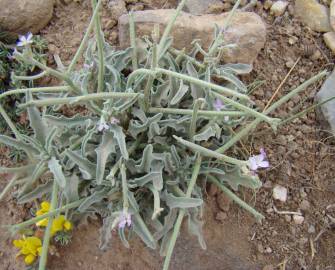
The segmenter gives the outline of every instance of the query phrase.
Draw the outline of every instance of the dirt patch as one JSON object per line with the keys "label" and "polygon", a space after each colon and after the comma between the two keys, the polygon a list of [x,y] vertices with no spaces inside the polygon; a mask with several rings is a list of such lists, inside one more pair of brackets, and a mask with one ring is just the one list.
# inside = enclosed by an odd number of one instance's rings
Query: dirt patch
{"label": "dirt patch", "polygon": [[[335,151],[332,137],[319,126],[314,111],[280,128],[275,135],[266,125],[260,127],[253,137],[248,139],[241,148],[247,153],[258,152],[259,147],[265,147],[273,168],[261,175],[264,185],[256,195],[242,191],[238,194],[265,215],[267,219],[261,224],[256,224],[251,217],[235,205],[231,206],[228,212],[222,212],[217,205],[217,192],[210,192],[206,197],[204,233],[207,246],[207,251],[200,250],[196,239],[182,232],[178,241],[170,269],[261,269],[266,265],[271,265],[276,269],[335,269],[335,235],[331,219],[335,214],[334,208],[327,207],[335,203],[335,179],[334,157]],[[296,65],[286,82],[278,93],[278,98],[320,71],[333,68],[334,56],[323,46],[322,35],[312,32],[292,18],[292,14],[288,13],[281,17],[274,18],[260,5],[255,10],[267,23],[268,28],[266,45],[256,60],[253,73],[244,78],[246,82],[265,81],[253,94],[258,105],[263,109],[296,61]],[[128,269],[160,269],[163,261],[158,252],[146,249],[138,239],[132,239],[130,249],[124,249],[116,234],[110,251],[103,252],[98,249],[100,221],[96,220],[75,230],[71,244],[65,248],[58,248],[50,258],[50,265],[48,269]],[[50,57],[48,62],[53,63],[51,53],[58,53],[65,64],[68,64],[79,44],[90,18],[89,1],[83,1],[79,4],[57,5],[52,23],[41,33],[49,42]],[[293,112],[306,108],[313,103],[314,97],[322,82],[311,87],[276,111],[275,115],[284,118]],[[0,206],[1,224],[9,224],[22,221],[28,214],[29,205],[20,207],[8,198]],[[24,266],[15,261],[15,251],[11,245],[11,239],[8,234],[0,233],[0,269],[19,269]],[[112,44],[117,45],[117,27],[110,19],[107,7],[102,16],[106,37]],[[272,188],[277,183],[289,189],[287,203],[280,203],[272,199]],[[291,215],[278,213],[278,211],[301,211],[305,221],[300,225],[295,224]],[[4,163],[8,153],[1,151],[1,157]],[[8,179],[3,177],[0,183],[1,190]],[[144,8],[148,8],[148,3],[142,2]],[[127,9],[133,8],[132,4],[128,4]]]}

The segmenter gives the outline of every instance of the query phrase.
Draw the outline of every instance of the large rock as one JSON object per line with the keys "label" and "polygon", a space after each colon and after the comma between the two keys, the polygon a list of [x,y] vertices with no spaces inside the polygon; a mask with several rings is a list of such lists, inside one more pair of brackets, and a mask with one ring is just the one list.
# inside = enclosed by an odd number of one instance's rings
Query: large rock
{"label": "large rock", "polygon": [[314,0],[296,0],[295,3],[295,12],[297,17],[305,24],[310,28],[315,31],[322,32],[328,32],[332,31],[330,25],[329,10],[326,6],[319,4],[318,1]]}
{"label": "large rock", "polygon": [[330,23],[333,30],[335,31],[335,0],[332,0],[330,6]]}
{"label": "large rock", "polygon": [[[227,30],[225,34],[225,39],[227,44],[236,44],[235,48],[230,48],[225,51],[223,58],[224,62],[237,63],[252,63],[261,49],[264,45],[266,38],[266,26],[257,14],[248,12],[237,12],[232,19],[231,25]],[[182,12],[175,23],[171,33],[174,39],[173,46],[178,49],[186,48],[188,50],[192,48],[191,41],[199,39],[204,49],[208,49],[213,39],[214,29],[215,24],[222,27],[228,17],[228,13],[217,15],[212,14],[197,16]],[[175,12],[175,10],[153,10],[139,11],[134,13],[134,19],[136,26],[136,32],[137,36],[150,35],[155,24],[159,24],[161,33]],[[119,38],[121,47],[129,46],[129,22],[128,15],[124,15],[119,18]]]}
{"label": "large rock", "polygon": [[185,11],[195,15],[198,15],[210,13],[219,13],[217,12],[213,12],[213,10],[214,8],[219,11],[224,9],[224,5],[221,1],[217,0],[187,0],[183,9]]}
{"label": "large rock", "polygon": [[4,30],[17,33],[24,34],[28,32],[36,33],[44,27],[45,27],[52,17],[53,11],[54,0],[0,0],[0,28]]}
{"label": "large rock", "polygon": [[[319,112],[318,116],[321,121],[321,123],[330,126],[332,132],[335,136],[335,100],[330,100],[332,101],[327,102],[321,106],[320,110],[317,111]],[[335,96],[335,70],[334,70],[324,83],[320,90],[317,94],[316,97],[316,101],[317,103],[326,101],[327,100]]]}

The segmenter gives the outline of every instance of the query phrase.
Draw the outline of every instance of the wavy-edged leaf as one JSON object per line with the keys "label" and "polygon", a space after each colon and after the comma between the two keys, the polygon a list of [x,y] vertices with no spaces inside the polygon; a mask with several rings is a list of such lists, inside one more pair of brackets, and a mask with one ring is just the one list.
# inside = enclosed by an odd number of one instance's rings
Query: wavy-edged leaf
{"label": "wavy-edged leaf", "polygon": [[105,132],[102,136],[102,140],[100,144],[96,149],[97,158],[96,175],[96,180],[98,185],[101,185],[102,181],[104,177],[106,164],[108,158],[111,153],[115,153],[115,148],[113,135],[109,132]]}
{"label": "wavy-edged leaf", "polygon": [[180,80],[180,85],[178,90],[177,92],[173,97],[170,102],[170,105],[175,105],[179,103],[187,93],[189,91],[189,87],[188,85],[184,85],[182,80],[181,82]]}
{"label": "wavy-edged leaf", "polygon": [[263,185],[262,184],[257,175],[247,175],[242,173],[240,168],[238,166],[234,166],[234,168],[229,171],[226,170],[224,175],[220,174],[215,174],[217,177],[221,182],[225,182],[229,184],[233,190],[237,191],[240,185],[249,188],[254,189],[254,190],[259,188]]}
{"label": "wavy-edged leaf", "polygon": [[46,115],[42,118],[51,126],[54,126],[71,128],[77,126],[87,126],[98,121],[98,118],[94,118],[89,116],[85,116],[77,115],[70,118],[63,116],[58,117],[50,115]]}
{"label": "wavy-edged leaf", "polygon": [[[41,114],[37,107],[33,106],[28,106],[27,110],[29,119],[30,125],[34,131],[34,137],[44,146],[45,142],[47,135],[47,127],[42,119]],[[27,92],[26,96],[26,100],[27,102],[32,101],[32,94],[31,92]]]}
{"label": "wavy-edged leaf", "polygon": [[22,204],[33,201],[33,200],[42,198],[45,195],[50,193],[52,188],[53,182],[54,181],[52,181],[47,182],[47,183],[39,185],[33,190],[27,193],[22,196],[18,197],[18,203],[21,204]]}
{"label": "wavy-edged leaf", "polygon": [[108,197],[109,193],[109,190],[106,188],[102,188],[104,189],[94,191],[94,193],[88,197],[82,202],[78,208],[78,211],[81,212],[85,212],[89,207],[95,203],[102,201],[103,199]]}
{"label": "wavy-edged leaf", "polygon": [[212,137],[220,138],[221,132],[221,128],[216,124],[208,127],[200,133],[197,134],[193,136],[194,141],[207,141]]}
{"label": "wavy-edged leaf", "polygon": [[114,135],[114,137],[116,140],[118,144],[122,157],[126,160],[128,160],[129,156],[128,153],[125,139],[125,135],[121,127],[115,124],[113,124],[112,126],[111,124],[110,130]]}
{"label": "wavy-edged leaf", "polygon": [[242,74],[248,74],[252,71],[253,67],[251,64],[246,64],[238,63],[234,64],[230,63],[231,64],[226,64],[220,67],[223,69],[227,71],[233,72],[233,73],[241,75]]}
{"label": "wavy-edged leaf", "polygon": [[4,135],[0,135],[0,143],[4,144],[8,146],[13,147],[19,150],[23,150],[25,152],[29,155],[35,155],[39,153],[37,149],[32,146],[31,145],[21,141]]}
{"label": "wavy-edged leaf", "polygon": [[67,201],[67,203],[73,202],[79,200],[79,190],[78,192],[79,184],[79,178],[76,174],[72,174],[67,181],[67,183],[64,189],[64,195]]}
{"label": "wavy-edged leaf", "polygon": [[137,138],[138,134],[139,134],[146,131],[153,122],[157,122],[163,117],[163,113],[159,113],[150,118],[147,118],[144,123],[139,123],[139,121],[132,120],[130,121],[128,131],[130,135],[134,138]]}
{"label": "wavy-edged leaf", "polygon": [[198,198],[197,198],[177,197],[170,193],[168,193],[165,191],[163,199],[164,199],[167,205],[170,209],[179,208],[183,209],[187,208],[191,208],[200,206],[203,204],[203,200]]}
{"label": "wavy-edged leaf", "polygon": [[87,145],[89,141],[90,140],[92,139],[94,132],[95,134],[96,128],[94,125],[93,128],[87,130],[86,133],[83,138],[81,148],[81,155],[84,157],[88,156],[87,155],[86,150],[87,152]]}
{"label": "wavy-edged leaf", "polygon": [[52,149],[52,145],[53,141],[57,135],[59,131],[59,128],[55,127],[53,127],[48,134],[46,140],[45,144],[45,148],[48,152],[49,153],[50,153]]}
{"label": "wavy-edged leaf", "polygon": [[217,69],[217,70],[215,75],[219,78],[223,79],[230,82],[240,90],[240,92],[245,93],[247,93],[247,87],[234,75],[224,70]]}
{"label": "wavy-edged leaf", "polygon": [[57,183],[62,189],[66,186],[66,179],[63,172],[62,167],[59,163],[59,162],[55,157],[51,157],[51,158],[48,162],[48,166],[54,177],[54,179]]}
{"label": "wavy-edged leaf", "polygon": [[81,155],[76,152],[69,150],[68,151],[67,149],[66,154],[69,158],[71,160],[76,164],[77,164],[79,168],[83,175],[84,179],[92,179],[96,174],[96,165],[91,162],[86,158],[82,157]]}
{"label": "wavy-edged leaf", "polygon": [[147,227],[139,213],[135,213],[132,217],[133,221],[132,219],[133,228],[134,232],[138,235],[147,246],[153,249],[157,248],[156,247],[156,242],[151,233]]}
{"label": "wavy-edged leaf", "polygon": [[206,244],[204,240],[202,229],[203,225],[203,223],[202,221],[198,219],[198,210],[194,208],[187,210],[188,218],[188,231],[192,234],[196,236],[197,236],[199,243],[202,249],[206,250]]}
{"label": "wavy-edged leaf", "polygon": [[[191,94],[193,98],[194,99],[203,98],[204,96],[204,92],[202,88],[203,87],[197,86],[199,85],[193,84],[191,82]],[[197,72],[192,63],[188,61],[186,64],[186,68],[188,75],[194,78],[199,79],[198,73]]]}

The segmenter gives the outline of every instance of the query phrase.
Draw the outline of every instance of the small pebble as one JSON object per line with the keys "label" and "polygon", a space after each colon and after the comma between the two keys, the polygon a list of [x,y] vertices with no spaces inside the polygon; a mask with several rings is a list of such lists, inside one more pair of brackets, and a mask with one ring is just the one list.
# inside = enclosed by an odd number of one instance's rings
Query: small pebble
{"label": "small pebble", "polygon": [[309,211],[311,206],[310,207],[310,203],[306,200],[303,200],[300,204],[300,209],[304,211]]}
{"label": "small pebble", "polygon": [[215,217],[215,219],[221,222],[222,222],[227,218],[227,214],[224,212],[221,211],[217,213]]}
{"label": "small pebble", "polygon": [[328,32],[323,35],[324,41],[329,49],[331,49],[331,50],[335,55],[335,32]]}
{"label": "small pebble", "polygon": [[273,270],[276,269],[272,266],[274,265],[267,265],[265,266],[264,266],[262,270]]}
{"label": "small pebble", "polygon": [[308,229],[308,233],[310,234],[314,234],[316,231],[315,226],[314,225],[310,225]]}
{"label": "small pebble", "polygon": [[273,198],[282,202],[286,202],[287,198],[287,189],[285,187],[278,185],[276,185],[273,189]]}
{"label": "small pebble", "polygon": [[304,217],[300,215],[293,215],[293,220],[296,225],[299,225],[303,224],[304,220]]}
{"label": "small pebble", "polygon": [[271,7],[270,11],[272,15],[279,16],[283,15],[288,5],[288,2],[284,1],[276,1]]}
{"label": "small pebble", "polygon": [[286,221],[290,223],[292,219],[290,215],[285,215],[284,217]]}

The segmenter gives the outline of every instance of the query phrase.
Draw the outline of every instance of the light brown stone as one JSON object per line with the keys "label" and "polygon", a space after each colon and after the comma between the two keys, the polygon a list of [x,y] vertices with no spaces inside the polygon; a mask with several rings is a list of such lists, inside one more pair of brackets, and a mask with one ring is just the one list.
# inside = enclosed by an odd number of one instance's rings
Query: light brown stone
{"label": "light brown stone", "polygon": [[335,31],[335,0],[332,0],[330,6],[330,23],[333,30]]}
{"label": "light brown stone", "polygon": [[[223,57],[224,62],[237,63],[252,63],[261,49],[264,45],[266,38],[266,27],[262,20],[257,14],[249,12],[237,12],[233,18],[230,27],[226,30],[225,37],[226,44],[235,44],[236,46],[228,49],[224,52]],[[223,27],[228,16],[228,12],[219,15],[209,14],[197,16],[182,12],[175,23],[171,33],[174,39],[173,46],[178,49],[186,48],[188,50],[192,49],[191,41],[199,39],[204,49],[207,50],[213,40],[214,27],[216,23],[219,27]],[[156,24],[160,25],[160,32],[163,33],[165,27],[176,10],[150,10],[135,12],[134,19],[136,26],[136,32],[137,36],[151,35],[154,25]],[[119,18],[119,38],[121,47],[129,46],[129,24],[128,15],[125,14]]]}
{"label": "light brown stone", "polygon": [[328,32],[328,33],[323,34],[324,40],[328,48],[331,49],[334,54],[335,54],[335,32]]}
{"label": "light brown stone", "polygon": [[25,34],[28,32],[36,33],[46,26],[52,17],[54,1],[52,0],[0,0],[0,29],[21,34]]}
{"label": "light brown stone", "polygon": [[331,30],[330,22],[329,17],[329,8],[323,5],[318,3],[318,1],[314,0],[296,0],[295,3],[295,13],[298,18],[306,25],[310,28],[315,31],[322,32],[330,32]]}

